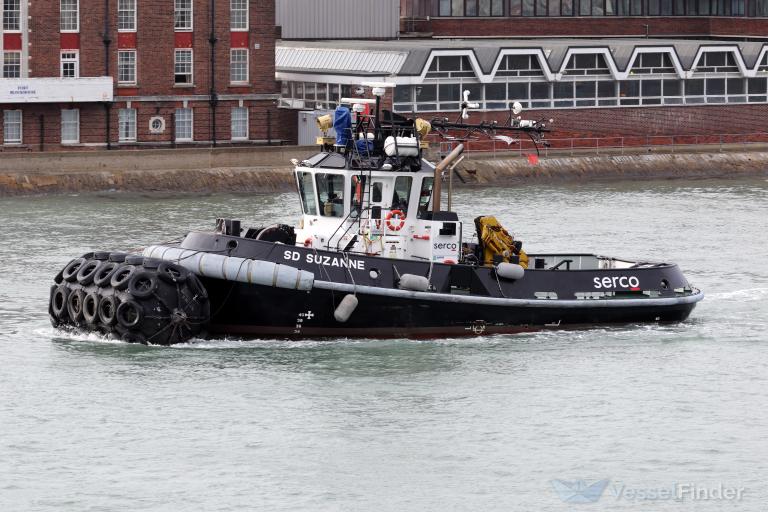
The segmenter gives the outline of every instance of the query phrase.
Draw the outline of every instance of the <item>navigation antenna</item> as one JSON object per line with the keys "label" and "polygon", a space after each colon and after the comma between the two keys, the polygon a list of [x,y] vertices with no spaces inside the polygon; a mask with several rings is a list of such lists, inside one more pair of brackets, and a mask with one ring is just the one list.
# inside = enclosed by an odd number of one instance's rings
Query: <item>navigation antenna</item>
{"label": "navigation antenna", "polygon": [[[470,91],[465,89],[460,106],[460,112],[455,122],[451,122],[446,118],[435,118],[431,120],[431,126],[442,139],[463,142],[469,140],[496,139],[505,142],[509,145],[520,141],[505,134],[525,133],[533,143],[538,156],[539,154],[539,146],[550,147],[545,138],[545,133],[553,131],[548,126],[553,123],[552,119],[531,120],[523,119],[520,115],[523,110],[522,103],[515,101],[511,106],[509,116],[503,125],[495,121],[484,121],[474,124],[464,122],[469,118],[471,109],[476,109],[480,107],[479,103],[469,101]],[[451,134],[458,131],[458,135]]]}

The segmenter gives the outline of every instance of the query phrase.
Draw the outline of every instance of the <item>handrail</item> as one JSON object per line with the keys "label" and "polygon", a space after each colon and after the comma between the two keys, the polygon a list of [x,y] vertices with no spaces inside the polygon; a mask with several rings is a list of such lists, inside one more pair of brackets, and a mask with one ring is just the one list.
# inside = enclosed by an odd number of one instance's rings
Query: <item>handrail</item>
{"label": "handrail", "polygon": [[[565,153],[572,155],[583,152],[597,154],[604,152],[618,152],[623,155],[625,151],[638,150],[642,148],[657,148],[662,151],[675,152],[697,146],[707,149],[717,147],[719,152],[727,150],[729,146],[745,147],[768,143],[768,132],[751,132],[744,133],[652,135],[626,135],[611,137],[581,137],[547,138],[547,143],[542,152],[545,156],[551,152],[560,154]],[[523,155],[536,149],[531,142],[521,138],[510,144],[495,139],[481,140],[463,140],[467,153],[512,153]]]}

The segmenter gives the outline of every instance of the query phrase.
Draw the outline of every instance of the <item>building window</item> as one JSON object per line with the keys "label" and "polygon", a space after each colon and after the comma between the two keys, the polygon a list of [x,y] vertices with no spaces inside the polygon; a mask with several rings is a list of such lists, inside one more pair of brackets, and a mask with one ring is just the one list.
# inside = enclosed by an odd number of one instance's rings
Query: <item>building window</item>
{"label": "building window", "polygon": [[536,55],[507,55],[501,60],[496,76],[543,76],[543,72]]}
{"label": "building window", "polygon": [[119,142],[136,142],[136,109],[131,108],[119,109]]}
{"label": "building window", "polygon": [[245,107],[233,107],[231,114],[231,136],[232,140],[248,140],[248,109]]}
{"label": "building window", "polygon": [[566,68],[566,73],[569,75],[606,75],[610,73],[608,67],[602,54],[574,54],[570,59]]}
{"label": "building window", "polygon": [[178,31],[185,31],[192,30],[193,26],[192,11],[192,0],[174,0],[174,28]]}
{"label": "building window", "polygon": [[729,52],[705,52],[700,57],[693,69],[695,72],[702,73],[717,73],[738,72],[739,70],[735,59],[733,53]]}
{"label": "building window", "polygon": [[62,78],[77,78],[79,75],[79,52],[67,51],[65,52],[61,52],[60,57],[60,70]]}
{"label": "building window", "polygon": [[230,56],[230,83],[247,83],[248,79],[248,49],[232,49]]}
{"label": "building window", "polygon": [[191,49],[175,49],[174,66],[174,83],[180,85],[189,85],[193,84],[193,54]]}
{"label": "building window", "polygon": [[654,74],[675,73],[675,69],[670,56],[668,53],[643,53],[638,54],[631,68],[631,74]]}
{"label": "building window", "polygon": [[425,78],[445,78],[468,77],[475,77],[475,73],[467,56],[437,56],[433,59]]}
{"label": "building window", "polygon": [[60,0],[60,32],[79,32],[79,7],[78,0]]}
{"label": "building window", "polygon": [[175,110],[175,141],[193,141],[193,113],[191,108],[180,108]]}
{"label": "building window", "polygon": [[9,52],[7,51],[3,53],[3,63],[2,78],[17,78],[21,77],[21,52]]}
{"label": "building window", "polygon": [[3,31],[20,31],[20,0],[3,0]]}
{"label": "building window", "polygon": [[118,84],[136,84],[136,50],[122,50],[118,52]]}
{"label": "building window", "polygon": [[79,142],[79,109],[66,109],[61,111],[61,144],[71,144]]}
{"label": "building window", "polygon": [[118,0],[118,31],[124,31],[128,32],[136,30],[136,0]]}
{"label": "building window", "polygon": [[20,144],[22,141],[22,110],[6,110],[4,113],[4,124],[3,133],[4,135],[3,140],[4,144]]}
{"label": "building window", "polygon": [[239,31],[248,30],[248,0],[230,0],[230,29],[234,31]]}

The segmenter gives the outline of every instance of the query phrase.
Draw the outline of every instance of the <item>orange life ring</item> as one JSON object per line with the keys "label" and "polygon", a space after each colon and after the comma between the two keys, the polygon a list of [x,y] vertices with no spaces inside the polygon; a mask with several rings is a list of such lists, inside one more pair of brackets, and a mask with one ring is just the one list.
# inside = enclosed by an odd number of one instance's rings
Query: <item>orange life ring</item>
{"label": "orange life ring", "polygon": [[[402,229],[405,223],[405,217],[404,213],[400,210],[391,210],[386,216],[385,220],[388,228],[393,231],[398,231]],[[396,217],[399,222],[393,225],[392,219]]]}

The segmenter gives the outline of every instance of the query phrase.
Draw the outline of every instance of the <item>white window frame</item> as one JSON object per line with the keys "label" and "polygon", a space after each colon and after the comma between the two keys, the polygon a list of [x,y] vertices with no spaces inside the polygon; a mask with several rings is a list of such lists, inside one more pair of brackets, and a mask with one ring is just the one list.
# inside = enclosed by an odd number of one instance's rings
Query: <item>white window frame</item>
{"label": "white window frame", "polygon": [[[0,74],[0,78],[18,78],[22,77],[23,68],[22,55],[20,51],[14,51],[8,51],[2,52],[2,73]],[[9,65],[6,59],[12,55],[14,55],[18,58],[18,74],[14,76],[6,76],[6,67],[11,65],[16,66],[17,64],[15,63]]]}
{"label": "white window frame", "polygon": [[[194,113],[192,108],[186,107],[184,108],[176,108],[174,116],[174,140],[178,142],[192,142],[194,139]],[[179,117],[180,113],[189,114],[189,137],[179,137]]]}
{"label": "white window frame", "polygon": [[[2,22],[3,32],[9,32],[16,33],[21,31],[21,0],[13,0],[16,4],[17,9],[6,9],[6,3],[10,0],[3,0],[3,7]],[[10,22],[15,21],[15,24]]]}
{"label": "white window frame", "polygon": [[[230,84],[247,84],[249,76],[249,48],[232,48],[230,51]],[[245,69],[244,75],[245,75],[243,80],[233,80],[234,62],[234,57],[236,53],[245,53]],[[238,64],[242,64],[242,62],[238,62]]]}
{"label": "white window frame", "polygon": [[[5,110],[3,113],[3,144],[6,145],[22,144],[23,138],[23,114],[22,110]],[[8,116],[11,113],[18,114],[18,123],[16,120],[10,121],[18,125],[19,129],[19,135],[18,139],[8,139],[8,130],[7,128],[9,123]]]}
{"label": "white window frame", "polygon": [[[230,31],[240,32],[241,31],[249,31],[249,0],[230,0]],[[234,14],[237,12],[239,13],[244,12],[244,26],[240,24],[235,25],[235,18]],[[235,7],[236,2],[240,4],[239,6]],[[242,8],[243,3],[245,8]]]}
{"label": "white window frame", "polygon": [[[231,133],[231,140],[236,141],[242,141],[249,140],[249,111],[247,107],[243,106],[244,107],[232,107],[231,112],[231,121],[230,125]],[[236,120],[235,116],[235,112],[245,112],[245,135],[235,136],[235,124]],[[242,122],[242,119],[237,119],[238,122]]]}
{"label": "white window frame", "polygon": [[[60,32],[65,33],[79,33],[79,0],[60,0]],[[64,26],[64,12],[63,6],[64,2],[74,2],[75,6],[74,14],[75,24],[74,28],[70,27],[66,28]],[[71,12],[70,10],[65,12]]]}
{"label": "white window frame", "polygon": [[[119,109],[118,122],[119,127],[118,132],[118,141],[122,143],[137,142],[137,110],[134,108],[123,108]],[[127,126],[127,130],[123,129]]]}
{"label": "white window frame", "polygon": [[[136,50],[118,50],[118,85],[135,85],[137,82],[137,59]],[[132,64],[132,79],[122,79],[122,74],[121,70],[124,66]],[[132,55],[132,62],[121,62],[121,56],[126,56],[128,55]]]}
{"label": "white window frame", "polygon": [[[174,86],[194,86],[194,53],[192,49],[178,49],[174,49]],[[183,53],[189,53],[189,72],[180,73],[178,72],[179,60],[179,55]],[[189,75],[189,80],[186,82],[176,82],[176,75]],[[187,64],[185,61],[183,64]]]}
{"label": "white window frame", "polygon": [[[117,5],[117,18],[118,32],[136,32],[137,22],[137,0],[118,0]],[[132,17],[128,16],[124,19],[130,19],[132,22],[132,26],[128,28],[121,27],[121,12],[126,12],[130,13],[131,9],[133,14]],[[126,8],[125,3],[131,3],[133,8]]]}
{"label": "white window frame", "polygon": [[[80,141],[80,124],[79,109],[62,109],[61,114],[61,144],[65,145],[70,144],[78,144]],[[72,139],[73,138],[65,139],[65,136],[65,112],[74,112],[76,117],[75,121],[77,133],[76,138]],[[71,124],[74,121],[70,120],[66,122],[67,124]]]}
{"label": "white window frame", "polygon": [[[60,78],[79,78],[79,50],[62,50],[60,53]],[[74,77],[65,77],[64,70],[64,64],[74,63]],[[65,58],[65,55],[74,55],[74,58],[69,57]]]}
{"label": "white window frame", "polygon": [[[185,31],[192,31],[194,26],[193,22],[194,14],[194,0],[174,0],[174,31],[178,32]],[[189,14],[188,25],[178,26],[178,18],[179,14],[187,11]],[[180,5],[188,3],[189,7],[187,9],[186,5]]]}

